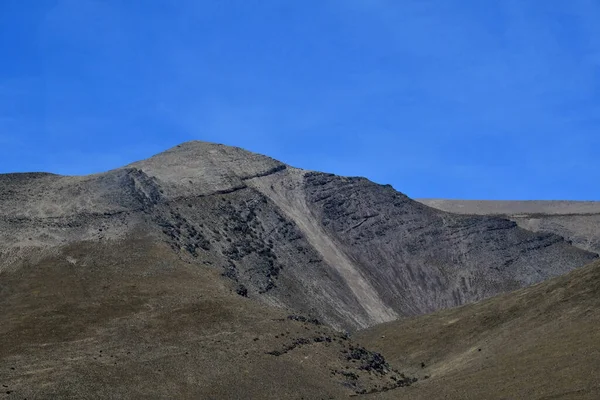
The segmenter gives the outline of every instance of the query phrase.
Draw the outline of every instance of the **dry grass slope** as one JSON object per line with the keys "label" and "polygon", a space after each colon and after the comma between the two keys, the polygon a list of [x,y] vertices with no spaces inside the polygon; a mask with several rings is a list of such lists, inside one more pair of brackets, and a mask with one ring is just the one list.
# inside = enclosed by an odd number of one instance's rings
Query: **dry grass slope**
{"label": "dry grass slope", "polygon": [[360,333],[357,338],[386,355],[390,361],[403,366],[420,377],[431,376],[403,392],[392,393],[380,398],[438,399],[600,399],[600,263],[596,262],[566,275],[528,288],[473,304],[404,321],[384,324]]}
{"label": "dry grass slope", "polygon": [[1,399],[112,399],[135,398],[160,399],[320,399],[345,398],[358,392],[369,392],[410,384],[409,380],[378,355],[363,348],[343,334],[302,316],[291,318],[285,310],[268,307],[234,293],[214,269],[184,262],[164,245],[140,234],[134,238],[103,244],[87,242],[70,245],[34,264],[0,274],[0,371]]}

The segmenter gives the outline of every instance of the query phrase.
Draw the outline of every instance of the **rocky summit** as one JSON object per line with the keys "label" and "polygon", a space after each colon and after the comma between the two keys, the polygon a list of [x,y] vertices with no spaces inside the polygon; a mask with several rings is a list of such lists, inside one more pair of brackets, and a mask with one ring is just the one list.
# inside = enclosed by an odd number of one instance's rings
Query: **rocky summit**
{"label": "rocky summit", "polygon": [[559,276],[593,261],[599,256],[550,231],[528,231],[506,215],[455,214],[413,200],[388,185],[378,185],[364,178],[346,177],[295,168],[273,159],[233,147],[202,142],[188,142],[146,160],[100,174],[74,177],[42,173],[0,174],[0,336],[0,382],[8,395],[32,398],[332,398],[353,394],[382,393],[413,385],[418,379],[351,338],[354,332],[386,322],[405,319],[475,302]]}

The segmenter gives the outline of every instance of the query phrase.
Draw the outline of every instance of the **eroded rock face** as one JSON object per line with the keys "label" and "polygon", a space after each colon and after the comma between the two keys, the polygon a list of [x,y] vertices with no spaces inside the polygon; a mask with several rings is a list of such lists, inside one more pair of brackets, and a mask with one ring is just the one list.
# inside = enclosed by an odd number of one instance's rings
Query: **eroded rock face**
{"label": "eroded rock face", "polygon": [[272,159],[236,148],[200,142],[189,142],[149,159],[107,173],[84,177],[64,177],[46,174],[16,174],[0,176],[0,270],[16,267],[33,248],[51,252],[54,247],[81,241],[117,241],[140,232],[167,243],[176,254],[187,262],[216,269],[238,294],[315,318],[338,329],[358,329],[401,317],[421,314],[474,301],[543,280],[584,265],[596,256],[574,247],[555,234],[527,232],[508,219],[488,216],[461,216],[433,209],[410,199],[389,186],[381,186],[362,178],[348,178],[297,169]]}
{"label": "eroded rock face", "polygon": [[498,217],[457,215],[438,211],[415,202],[387,186],[376,185],[363,178],[344,178],[325,174],[311,173],[306,175],[306,193],[313,212],[318,215],[330,235],[335,236],[346,254],[356,261],[356,265],[378,290],[383,300],[404,315],[422,314],[438,309],[464,304],[543,280],[584,264],[594,256],[575,249],[558,236],[546,233],[534,234],[518,227],[515,222]]}

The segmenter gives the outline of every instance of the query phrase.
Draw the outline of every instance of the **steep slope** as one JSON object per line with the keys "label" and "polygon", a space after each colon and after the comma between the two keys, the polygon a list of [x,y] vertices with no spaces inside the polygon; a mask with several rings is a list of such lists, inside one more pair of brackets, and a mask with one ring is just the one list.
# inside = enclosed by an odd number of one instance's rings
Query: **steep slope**
{"label": "steep slope", "polygon": [[511,219],[525,229],[537,232],[550,232],[564,237],[570,241],[576,246],[595,253],[600,253],[600,202],[596,201],[491,201],[457,200],[419,199],[420,202],[435,208],[453,213],[483,215],[496,215]]}
{"label": "steep slope", "polygon": [[52,254],[57,247],[84,241],[117,241],[141,231],[167,244],[183,261],[198,265],[209,265],[224,276],[233,291],[268,304],[315,317],[335,328],[354,330],[402,317],[422,314],[475,301],[562,274],[587,263],[597,255],[574,248],[557,235],[527,232],[508,219],[485,216],[460,216],[432,209],[410,199],[387,186],[378,185],[361,178],[346,178],[293,168],[270,158],[236,148],[200,142],[189,142],[153,157],[107,173],[83,177],[64,177],[46,174],[0,175],[0,271],[18,271],[20,267],[36,263],[42,255]]}
{"label": "steep slope", "polygon": [[600,397],[600,263],[596,262],[566,275],[534,286],[477,303],[400,322],[387,323],[359,333],[357,339],[386,355],[391,362],[401,365],[424,379],[406,391],[391,392],[379,398],[399,399],[403,398],[418,399],[596,399]]}

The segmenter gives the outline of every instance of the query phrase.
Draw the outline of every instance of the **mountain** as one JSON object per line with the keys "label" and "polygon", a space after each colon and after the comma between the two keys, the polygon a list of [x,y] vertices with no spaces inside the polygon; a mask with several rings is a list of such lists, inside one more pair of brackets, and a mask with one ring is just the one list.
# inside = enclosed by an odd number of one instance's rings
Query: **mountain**
{"label": "mountain", "polygon": [[356,339],[385,354],[389,361],[401,366],[421,378],[416,384],[401,391],[393,391],[372,398],[407,399],[574,399],[596,399],[600,398],[600,290],[600,263],[596,262],[586,267],[531,287],[473,304],[407,320],[387,323],[369,329],[358,334]]}
{"label": "mountain", "polygon": [[268,304],[312,316],[337,329],[355,330],[399,318],[417,315],[472,302],[560,275],[589,262],[598,256],[569,245],[562,237],[547,233],[534,233],[520,228],[508,219],[489,216],[456,215],[434,209],[412,200],[388,186],[377,185],[363,178],[349,178],[294,168],[272,159],[237,148],[201,142],[188,142],[149,159],[101,174],[81,177],[68,177],[46,174],[13,174],[0,176],[0,271],[17,271],[19,265],[35,263],[39,256],[59,247],[81,242],[114,243],[127,238],[135,238],[140,232],[167,245],[186,262],[218,270],[238,293]]}
{"label": "mountain", "polygon": [[600,201],[493,201],[459,200],[419,199],[420,203],[445,211],[462,214],[493,215],[504,217],[512,220],[525,229],[538,232],[548,232],[557,234],[564,237],[578,247],[596,253],[600,253]]}
{"label": "mountain", "polygon": [[87,176],[62,176],[44,173],[0,174],[0,383],[8,398],[261,398],[338,398],[367,393],[409,393],[425,380],[420,371],[390,350],[391,357],[373,350],[381,344],[371,340],[354,340],[354,333],[368,327],[473,302],[567,273],[596,259],[597,255],[573,246],[556,234],[524,230],[504,217],[451,214],[416,202],[387,185],[379,185],[362,178],[343,177],[295,168],[275,160],[237,148],[202,142],[189,142],[145,160],[104,173]]}

